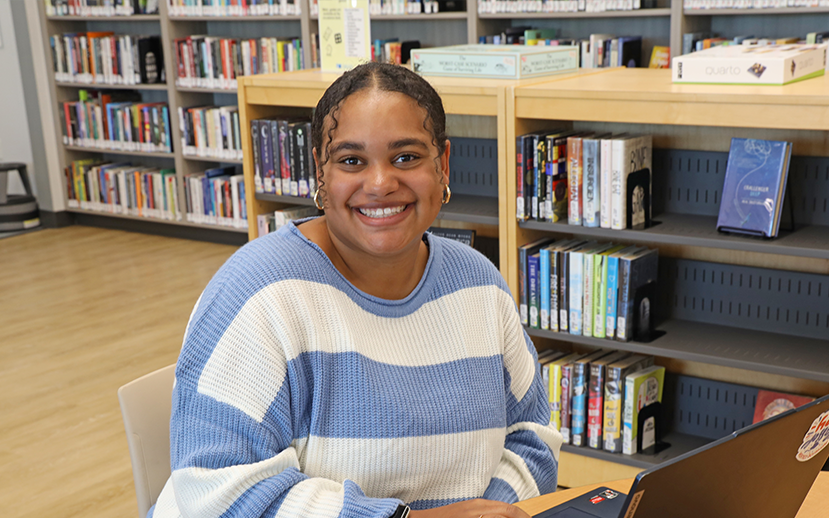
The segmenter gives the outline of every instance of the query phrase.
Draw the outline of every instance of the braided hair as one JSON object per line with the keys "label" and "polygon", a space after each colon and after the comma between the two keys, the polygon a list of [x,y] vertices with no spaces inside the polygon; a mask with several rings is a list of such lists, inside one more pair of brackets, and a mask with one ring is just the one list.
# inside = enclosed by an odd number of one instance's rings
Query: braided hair
{"label": "braided hair", "polygon": [[[417,74],[404,67],[387,63],[367,62],[345,73],[331,84],[318,103],[314,112],[311,127],[311,136],[313,148],[317,151],[318,165],[318,188],[322,189],[324,184],[322,167],[328,162],[330,155],[328,151],[334,130],[338,127],[337,115],[343,102],[351,95],[365,89],[375,89],[386,92],[397,92],[412,98],[427,113],[423,123],[424,129],[432,135],[432,144],[438,149],[438,157],[434,160],[439,171],[439,160],[446,148],[445,114],[441,98],[432,86],[427,81]],[[324,124],[329,115],[331,119],[331,125],[327,131],[328,143],[323,153],[322,145]]]}

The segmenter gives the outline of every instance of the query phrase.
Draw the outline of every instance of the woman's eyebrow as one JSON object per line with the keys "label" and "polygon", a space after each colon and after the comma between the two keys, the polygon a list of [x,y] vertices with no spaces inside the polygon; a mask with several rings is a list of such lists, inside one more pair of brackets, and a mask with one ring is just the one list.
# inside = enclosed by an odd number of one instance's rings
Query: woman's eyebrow
{"label": "woman's eyebrow", "polygon": [[342,150],[365,151],[365,145],[361,143],[350,141],[344,141],[335,144],[329,149],[329,154],[334,154]]}
{"label": "woman's eyebrow", "polygon": [[389,143],[388,148],[392,150],[401,148],[409,146],[414,146],[428,149],[427,144],[423,141],[419,139],[415,138],[407,138],[394,141]]}

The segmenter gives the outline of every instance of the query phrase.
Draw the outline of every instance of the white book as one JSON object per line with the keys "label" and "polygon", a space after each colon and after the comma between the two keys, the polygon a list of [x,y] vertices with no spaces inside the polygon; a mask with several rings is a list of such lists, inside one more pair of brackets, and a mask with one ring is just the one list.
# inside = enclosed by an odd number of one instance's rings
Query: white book
{"label": "white book", "polygon": [[612,140],[611,189],[611,229],[627,229],[627,179],[629,174],[644,168],[651,169],[652,159],[652,135],[631,135]]}

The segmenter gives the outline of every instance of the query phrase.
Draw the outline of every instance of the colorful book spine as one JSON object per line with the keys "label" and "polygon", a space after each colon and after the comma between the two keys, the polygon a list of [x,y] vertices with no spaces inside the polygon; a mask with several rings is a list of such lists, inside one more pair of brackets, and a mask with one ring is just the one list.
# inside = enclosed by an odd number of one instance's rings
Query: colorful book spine
{"label": "colorful book spine", "polygon": [[623,408],[625,397],[626,376],[631,373],[652,366],[654,360],[653,356],[633,355],[621,361],[608,365],[606,375],[604,401],[603,429],[602,433],[604,450],[615,453],[622,453]]}
{"label": "colorful book spine", "polygon": [[572,388],[574,363],[562,365],[561,380],[561,394],[560,398],[561,408],[561,422],[560,431],[562,435],[564,444],[569,444],[571,441],[571,433],[572,401],[573,392]]}
{"label": "colorful book spine", "polygon": [[583,179],[582,202],[582,224],[586,227],[599,227],[600,223],[600,150],[599,148],[600,140],[593,138],[584,138],[583,143]]}
{"label": "colorful book spine", "polygon": [[569,332],[569,293],[568,289],[570,284],[570,252],[564,251],[559,254],[560,265],[559,270],[559,332]]}
{"label": "colorful book spine", "polygon": [[539,297],[540,309],[539,313],[540,329],[546,330],[550,330],[550,308],[551,258],[551,254],[549,248],[542,248],[539,253]]}
{"label": "colorful book spine", "polygon": [[661,402],[664,385],[665,367],[653,366],[626,376],[624,407],[623,440],[622,453],[628,455],[635,454],[638,450],[639,435],[641,431],[638,426],[639,414],[644,408],[654,403]]}
{"label": "colorful book spine", "polygon": [[594,316],[593,337],[598,338],[605,338],[606,334],[605,323],[606,323],[607,301],[606,293],[607,277],[607,254],[604,253],[595,255],[594,260],[593,276],[594,282],[593,288]]}
{"label": "colorful book spine", "polygon": [[590,364],[590,376],[588,385],[587,420],[587,446],[594,449],[601,449],[601,444],[603,417],[602,413],[603,409],[604,386],[605,364]]}
{"label": "colorful book spine", "polygon": [[571,436],[572,444],[576,446],[582,446],[585,442],[586,427],[587,393],[587,386],[589,374],[589,364],[585,362],[576,362],[573,369],[572,380],[571,419]]}
{"label": "colorful book spine", "polygon": [[525,177],[523,168],[524,164],[523,151],[523,144],[524,136],[518,136],[516,139],[516,219],[519,221],[525,221],[527,218],[527,209],[524,205],[525,195]]}
{"label": "colorful book spine", "polygon": [[539,329],[539,276],[540,256],[538,252],[528,256],[527,262],[528,290],[529,304],[528,302],[529,318],[529,326],[535,329]]}
{"label": "colorful book spine", "polygon": [[582,335],[583,314],[582,316],[584,288],[583,286],[584,278],[583,274],[584,268],[584,253],[575,251],[569,253],[569,284],[568,288],[569,294],[569,333],[575,335]]}
{"label": "colorful book spine", "polygon": [[582,138],[578,136],[568,137],[567,144],[568,170],[567,174],[568,182],[569,206],[568,215],[568,223],[572,225],[582,225],[582,199],[583,179],[582,163],[583,159]]}
{"label": "colorful book spine", "polygon": [[594,286],[594,261],[595,253],[585,252],[583,256],[582,284],[583,290],[582,305],[582,314],[583,318],[582,325],[582,335],[587,336],[592,336],[593,332],[592,330],[593,326],[594,302],[593,294]]}
{"label": "colorful book spine", "polygon": [[615,335],[617,312],[618,280],[618,271],[619,257],[611,256],[607,258],[607,262],[606,301],[606,314],[605,337],[609,339],[614,339]]}

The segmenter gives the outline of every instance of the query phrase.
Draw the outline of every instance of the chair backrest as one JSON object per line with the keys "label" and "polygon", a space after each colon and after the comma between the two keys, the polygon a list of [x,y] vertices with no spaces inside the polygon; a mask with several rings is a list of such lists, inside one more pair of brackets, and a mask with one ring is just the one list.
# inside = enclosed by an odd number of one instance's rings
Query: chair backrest
{"label": "chair backrest", "polygon": [[170,462],[170,432],[171,398],[174,381],[175,365],[170,365],[139,378],[119,388],[118,395],[126,432],[133,472],[134,482],[140,518],[145,518],[150,508],[156,501],[171,473]]}

